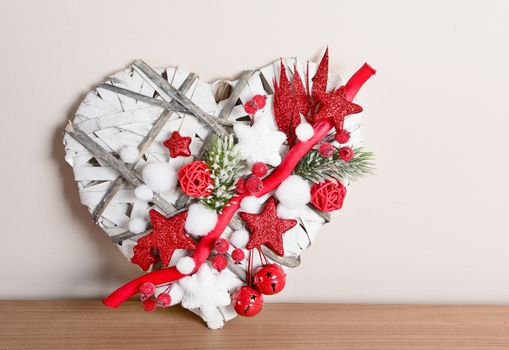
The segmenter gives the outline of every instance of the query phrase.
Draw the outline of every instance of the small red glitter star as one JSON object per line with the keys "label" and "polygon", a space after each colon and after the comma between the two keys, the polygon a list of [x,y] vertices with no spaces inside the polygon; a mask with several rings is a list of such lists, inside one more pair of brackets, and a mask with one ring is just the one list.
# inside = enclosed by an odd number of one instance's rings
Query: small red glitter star
{"label": "small red glitter star", "polygon": [[267,202],[263,210],[260,214],[252,214],[244,212],[239,214],[246,223],[251,233],[249,242],[246,246],[247,249],[252,249],[264,244],[278,255],[282,256],[284,255],[283,240],[282,235],[296,225],[297,221],[293,219],[282,219],[277,217],[276,208],[276,201],[272,196]]}
{"label": "small red glitter star", "polygon": [[196,244],[192,238],[184,231],[184,227],[187,215],[187,211],[180,213],[169,218],[166,217],[155,210],[151,210],[149,214],[153,228],[152,232],[137,241],[137,245],[133,248],[134,255],[130,262],[139,265],[145,272],[156,259],[152,252],[157,249],[159,255],[164,266],[167,266],[170,261],[173,254],[176,249],[196,249]]}
{"label": "small red glitter star", "polygon": [[347,115],[359,113],[362,111],[362,107],[345,99],[345,90],[343,86],[337,90],[329,93],[320,91],[316,91],[314,96],[321,106],[320,109],[313,119],[317,122],[326,119],[330,119],[334,126],[337,132],[341,131],[343,128],[343,124],[344,120]]}
{"label": "small red glitter star", "polygon": [[184,156],[186,157],[191,155],[191,151],[190,151],[189,147],[191,143],[191,137],[182,137],[178,131],[174,131],[169,139],[164,142],[164,146],[168,148],[170,152],[170,156],[173,158],[180,156]]}

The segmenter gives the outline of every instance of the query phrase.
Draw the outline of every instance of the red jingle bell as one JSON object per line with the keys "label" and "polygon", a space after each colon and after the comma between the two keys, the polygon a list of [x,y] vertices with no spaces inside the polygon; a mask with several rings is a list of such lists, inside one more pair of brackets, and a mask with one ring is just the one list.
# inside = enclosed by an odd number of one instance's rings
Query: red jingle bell
{"label": "red jingle bell", "polygon": [[279,265],[275,264],[268,264],[258,268],[255,273],[254,280],[254,285],[262,294],[269,295],[277,294],[284,289],[286,282],[286,275],[283,269]]}
{"label": "red jingle bell", "polygon": [[251,317],[256,315],[260,312],[262,308],[264,303],[262,294],[256,290],[248,286],[242,286],[237,289],[234,293],[232,297],[232,304],[235,310],[239,315],[247,317]]}

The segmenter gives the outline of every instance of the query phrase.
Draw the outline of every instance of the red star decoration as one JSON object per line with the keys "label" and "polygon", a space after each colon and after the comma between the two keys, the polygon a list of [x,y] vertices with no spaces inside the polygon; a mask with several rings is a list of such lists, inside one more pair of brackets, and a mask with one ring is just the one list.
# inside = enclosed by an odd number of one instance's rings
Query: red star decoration
{"label": "red star decoration", "polygon": [[153,228],[152,232],[137,241],[137,245],[133,248],[134,254],[131,262],[140,266],[145,272],[156,260],[154,254],[157,250],[164,266],[167,266],[173,254],[176,249],[196,249],[196,242],[184,231],[184,227],[187,215],[187,211],[180,213],[169,218],[166,217],[155,210],[151,210],[149,214]]}
{"label": "red star decoration", "polygon": [[180,156],[184,156],[186,157],[191,155],[191,151],[190,151],[189,147],[191,143],[191,137],[182,137],[178,131],[174,131],[169,139],[164,142],[164,146],[168,148],[170,152],[170,156],[173,158]]}
{"label": "red star decoration", "polygon": [[282,235],[296,225],[297,221],[293,219],[282,219],[276,216],[276,201],[272,196],[267,202],[263,210],[260,214],[252,214],[243,212],[239,214],[247,225],[251,233],[249,242],[246,246],[247,249],[252,249],[264,244],[278,255],[283,256],[284,252]]}
{"label": "red star decoration", "polygon": [[313,91],[315,95],[314,96],[321,106],[320,109],[313,119],[317,122],[326,119],[331,120],[337,132],[343,129],[343,124],[345,117],[351,114],[361,113],[362,107],[345,99],[345,92],[344,85],[337,90],[329,93],[320,91]]}

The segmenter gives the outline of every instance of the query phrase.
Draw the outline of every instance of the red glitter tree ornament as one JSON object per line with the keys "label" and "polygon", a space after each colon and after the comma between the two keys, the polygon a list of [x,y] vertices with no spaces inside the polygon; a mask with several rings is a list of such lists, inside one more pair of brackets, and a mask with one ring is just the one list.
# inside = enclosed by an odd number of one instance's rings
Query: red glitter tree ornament
{"label": "red glitter tree ornament", "polygon": [[192,141],[191,137],[182,137],[178,131],[174,131],[171,135],[171,137],[163,142],[164,146],[168,148],[170,152],[170,157],[175,158],[181,156],[187,157],[191,155],[191,152],[189,147]]}
{"label": "red glitter tree ornament", "polygon": [[312,92],[313,99],[317,99],[317,94],[325,92],[327,87],[328,77],[328,67],[329,63],[328,46],[318,66],[317,71],[313,79]]}
{"label": "red glitter tree ornament", "polygon": [[287,76],[285,67],[281,60],[280,69],[280,73],[279,86],[275,78],[273,82],[274,86],[273,104],[274,112],[274,117],[279,130],[286,134],[288,143],[292,146],[296,141],[295,128],[300,124],[301,120],[295,97],[294,96],[292,90],[292,86]]}
{"label": "red glitter tree ornament", "polygon": [[209,167],[204,161],[194,161],[183,166],[178,173],[178,178],[182,192],[191,197],[206,197],[212,193],[212,187],[211,189],[212,181]]}
{"label": "red glitter tree ornament", "polygon": [[156,261],[156,257],[154,253],[157,252],[162,262],[163,266],[167,266],[170,261],[173,254],[176,249],[196,249],[196,243],[184,230],[185,221],[187,217],[187,211],[180,213],[169,218],[167,218],[156,210],[152,209],[149,214],[153,228],[152,232],[138,240],[137,244],[134,248],[134,255],[131,262],[140,266],[145,271]]}
{"label": "red glitter tree ornament", "polygon": [[336,181],[332,181],[326,180],[326,181],[313,185],[311,191],[311,203],[318,209],[325,212],[331,212],[335,210],[341,209],[344,199],[346,195],[346,188],[340,182]]}
{"label": "red glitter tree ornament", "polygon": [[264,244],[278,255],[283,256],[284,252],[282,235],[293,227],[298,223],[295,219],[282,219],[277,216],[276,209],[276,201],[272,196],[266,203],[261,214],[252,214],[244,212],[239,214],[248,227],[251,233],[249,241],[246,246],[247,249],[252,249]]}

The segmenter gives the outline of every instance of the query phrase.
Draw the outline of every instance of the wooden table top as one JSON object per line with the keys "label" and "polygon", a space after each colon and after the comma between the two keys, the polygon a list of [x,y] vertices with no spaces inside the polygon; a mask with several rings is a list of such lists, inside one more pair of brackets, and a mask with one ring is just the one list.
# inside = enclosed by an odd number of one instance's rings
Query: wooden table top
{"label": "wooden table top", "polygon": [[255,318],[238,317],[225,325],[224,329],[215,331],[207,329],[199,318],[186,310],[176,307],[153,313],[142,312],[140,302],[131,301],[116,310],[107,309],[97,300],[77,300],[73,301],[0,301],[0,349],[211,349],[430,349],[509,349],[509,306],[436,306],[414,305],[351,305],[329,304],[267,304],[262,312]]}

